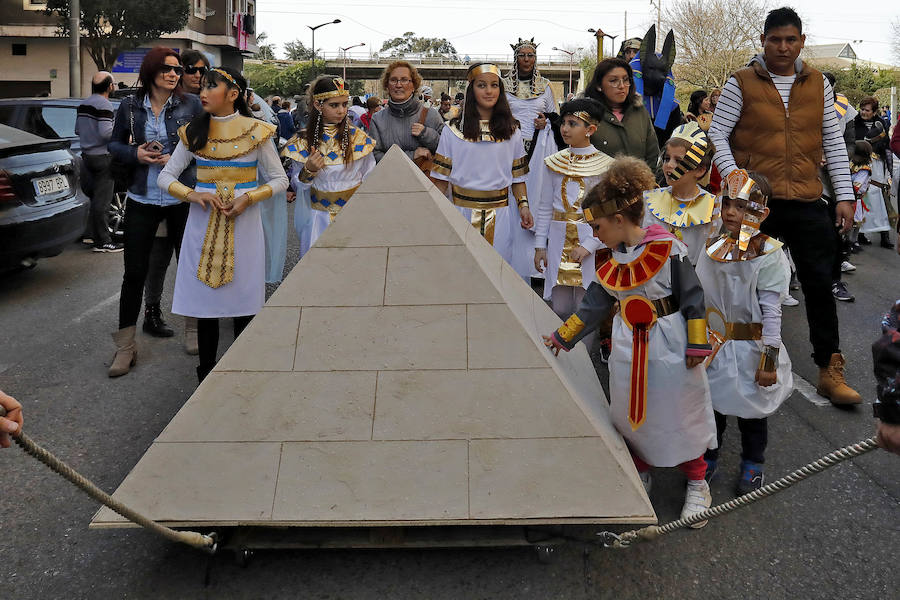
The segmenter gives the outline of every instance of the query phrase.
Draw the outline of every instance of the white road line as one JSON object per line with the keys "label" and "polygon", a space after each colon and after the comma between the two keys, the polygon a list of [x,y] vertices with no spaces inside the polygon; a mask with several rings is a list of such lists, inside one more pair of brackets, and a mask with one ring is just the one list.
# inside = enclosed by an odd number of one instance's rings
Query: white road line
{"label": "white road line", "polygon": [[817,406],[828,406],[831,404],[829,400],[818,394],[815,387],[795,372],[793,373],[794,385],[794,390],[798,392],[808,400],[808,401]]}
{"label": "white road line", "polygon": [[77,324],[86,318],[91,316],[105,309],[110,305],[118,301],[120,293],[116,291],[116,293],[98,303],[91,308],[87,310],[73,320],[73,323]]}

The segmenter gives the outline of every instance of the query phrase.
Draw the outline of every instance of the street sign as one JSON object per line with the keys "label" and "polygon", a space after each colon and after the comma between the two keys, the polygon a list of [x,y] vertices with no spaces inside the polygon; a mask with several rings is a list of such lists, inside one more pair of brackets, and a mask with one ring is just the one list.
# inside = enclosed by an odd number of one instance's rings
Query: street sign
{"label": "street sign", "polygon": [[[135,74],[139,73],[141,65],[146,55],[152,48],[136,48],[136,49],[120,52],[116,59],[112,69],[112,73],[131,73]],[[176,52],[180,52],[179,48],[171,48]]]}

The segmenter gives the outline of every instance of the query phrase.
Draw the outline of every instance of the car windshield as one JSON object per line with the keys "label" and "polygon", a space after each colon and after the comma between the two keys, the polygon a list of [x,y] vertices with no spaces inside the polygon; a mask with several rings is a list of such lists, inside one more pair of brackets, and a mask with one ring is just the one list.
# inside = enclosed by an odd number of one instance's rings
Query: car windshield
{"label": "car windshield", "polygon": [[51,139],[76,137],[75,128],[77,113],[76,107],[42,106],[30,107],[28,121],[29,131],[36,134]]}

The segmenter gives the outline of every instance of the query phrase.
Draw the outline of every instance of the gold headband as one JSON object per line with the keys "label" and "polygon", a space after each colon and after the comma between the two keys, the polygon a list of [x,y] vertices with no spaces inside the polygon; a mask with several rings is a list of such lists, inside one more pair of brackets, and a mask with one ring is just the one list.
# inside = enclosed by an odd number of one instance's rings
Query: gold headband
{"label": "gold headband", "polygon": [[587,123],[589,125],[596,125],[598,124],[597,120],[592,117],[587,111],[577,111],[569,113]]}
{"label": "gold headband", "polygon": [[349,92],[345,88],[344,80],[340,77],[332,78],[332,81],[336,88],[335,90],[314,94],[313,99],[316,101],[322,101],[332,97],[345,96],[349,96]]}
{"label": "gold headband", "polygon": [[219,68],[213,68],[210,72],[215,72],[229,81],[233,85],[239,89],[241,89],[241,87],[230,74]]}
{"label": "gold headband", "polygon": [[469,72],[467,78],[470,83],[472,81],[480,75],[486,73],[494,73],[499,78],[503,79],[500,70],[496,65],[489,63],[485,63],[472,68]]}
{"label": "gold headband", "polygon": [[583,213],[585,221],[590,221],[594,220],[595,217],[592,212],[590,208],[583,208]]}
{"label": "gold headband", "polygon": [[643,199],[643,195],[626,200],[621,206],[618,202],[611,200],[605,200],[593,205],[593,208],[584,208],[582,212],[586,221],[588,222],[601,217],[610,217],[627,208],[639,200]]}

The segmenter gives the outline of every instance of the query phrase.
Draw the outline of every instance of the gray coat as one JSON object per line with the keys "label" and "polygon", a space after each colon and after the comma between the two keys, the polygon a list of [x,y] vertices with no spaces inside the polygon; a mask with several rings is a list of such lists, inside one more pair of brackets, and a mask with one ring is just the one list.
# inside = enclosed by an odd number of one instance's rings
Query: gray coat
{"label": "gray coat", "polygon": [[389,148],[397,143],[411,160],[417,147],[425,147],[433,153],[436,151],[444,123],[439,113],[433,108],[429,108],[424,125],[426,129],[417,137],[413,136],[411,132],[412,125],[420,120],[422,104],[413,96],[407,102],[400,104],[389,103],[388,107],[374,114],[372,118],[369,134],[376,142],[374,153],[376,161],[380,161]]}

